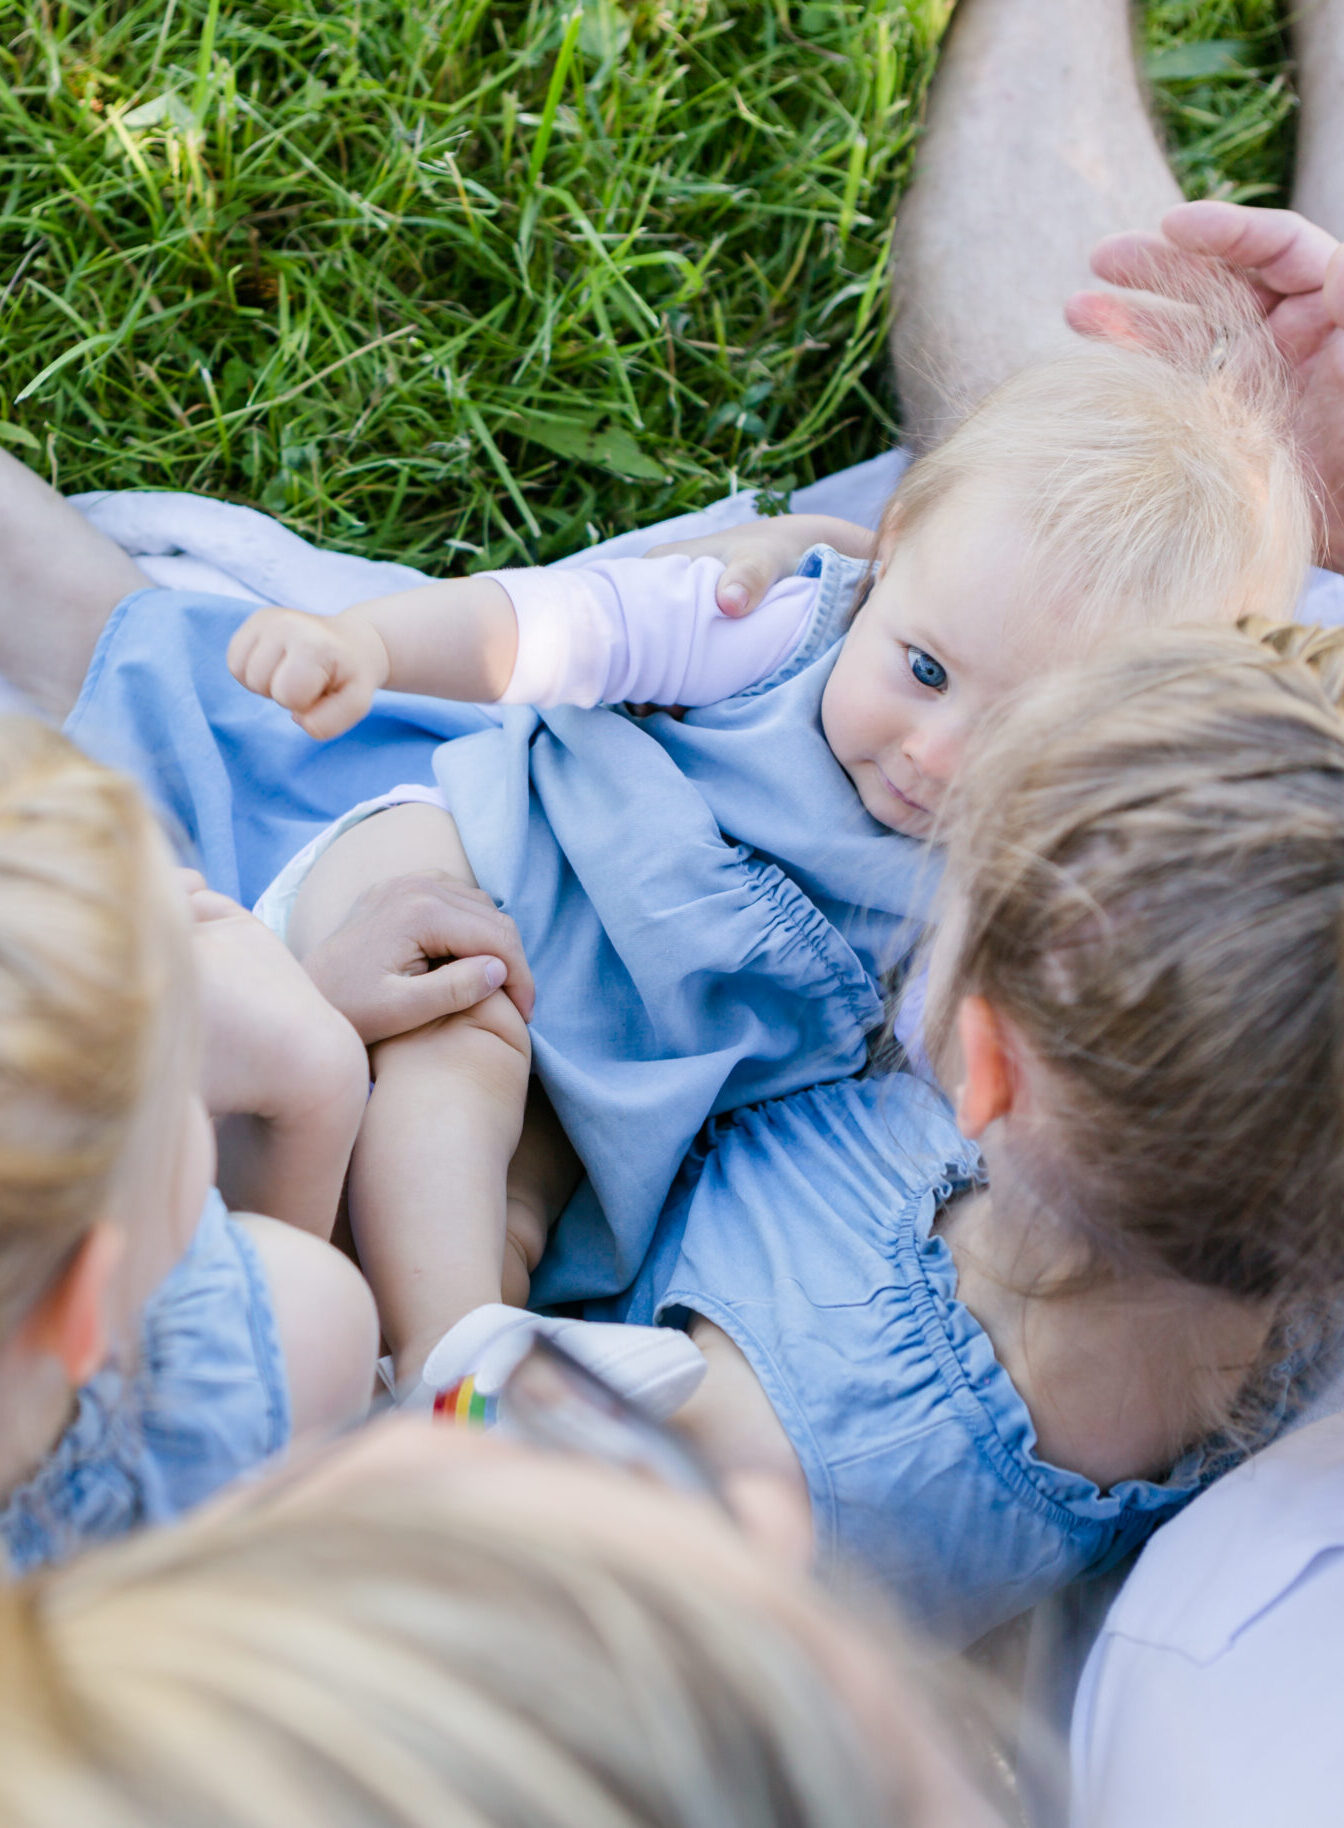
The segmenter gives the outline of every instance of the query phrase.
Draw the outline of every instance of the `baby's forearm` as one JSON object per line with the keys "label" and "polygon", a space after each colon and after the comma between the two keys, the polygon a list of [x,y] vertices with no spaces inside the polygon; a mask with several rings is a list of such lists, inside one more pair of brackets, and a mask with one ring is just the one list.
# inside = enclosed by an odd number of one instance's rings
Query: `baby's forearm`
{"label": "baby's forearm", "polygon": [[469,577],[437,582],[352,606],[338,620],[373,630],[386,650],[388,671],[385,683],[389,689],[427,694],[450,700],[493,702],[502,695],[514,670],[518,642],[517,618],[507,592],[492,578]]}

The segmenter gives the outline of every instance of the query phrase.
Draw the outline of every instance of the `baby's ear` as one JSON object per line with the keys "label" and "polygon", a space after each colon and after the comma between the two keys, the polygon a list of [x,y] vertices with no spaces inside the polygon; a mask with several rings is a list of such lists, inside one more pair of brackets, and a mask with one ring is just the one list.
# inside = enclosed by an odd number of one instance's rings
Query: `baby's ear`
{"label": "baby's ear", "polygon": [[957,1012],[957,1028],[963,1074],[955,1096],[955,1117],[959,1129],[970,1141],[979,1138],[993,1121],[1012,1110],[1015,1100],[1016,1072],[1010,1037],[994,1007],[982,996],[974,995],[964,997]]}
{"label": "baby's ear", "polygon": [[16,1336],[16,1343],[31,1352],[49,1355],[59,1362],[72,1389],[85,1384],[105,1362],[110,1348],[109,1314],[113,1279],[123,1251],[124,1235],[108,1221],[98,1221],[83,1238],[70,1261],[24,1321]]}

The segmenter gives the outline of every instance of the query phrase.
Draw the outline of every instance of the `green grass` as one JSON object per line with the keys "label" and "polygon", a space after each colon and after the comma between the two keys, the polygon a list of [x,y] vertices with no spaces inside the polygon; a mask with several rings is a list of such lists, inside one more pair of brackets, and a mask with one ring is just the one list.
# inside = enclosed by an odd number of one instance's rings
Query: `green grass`
{"label": "green grass", "polygon": [[1146,8],[1147,69],[1171,150],[1173,167],[1188,196],[1223,196],[1236,202],[1287,203],[1284,187],[1291,160],[1291,123],[1295,105],[1285,27],[1286,9],[1274,0],[1158,0]]}
{"label": "green grass", "polygon": [[[910,166],[947,0],[581,0],[346,0],[9,0],[0,91],[0,438],[64,488],[176,486],[266,506],[313,538],[430,567],[553,558],[603,534],[699,505],[737,484],[781,491],[882,448],[896,433],[884,362],[884,283],[889,225]],[[1189,191],[1273,199],[1283,181],[1290,100],[1277,10],[1264,0],[1167,0],[1147,12],[1151,73]]]}

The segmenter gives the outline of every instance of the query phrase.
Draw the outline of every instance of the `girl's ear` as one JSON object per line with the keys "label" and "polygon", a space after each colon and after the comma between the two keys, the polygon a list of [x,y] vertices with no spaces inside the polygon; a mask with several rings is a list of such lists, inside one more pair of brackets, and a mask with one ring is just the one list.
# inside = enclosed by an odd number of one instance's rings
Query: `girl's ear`
{"label": "girl's ear", "polygon": [[112,1282],[123,1252],[124,1234],[108,1221],[100,1221],[86,1234],[69,1263],[22,1324],[15,1341],[28,1350],[56,1358],[72,1388],[78,1388],[88,1381],[106,1360],[110,1347],[109,1311]]}
{"label": "girl's ear", "polygon": [[1015,1090],[1014,1061],[1005,1027],[993,1007],[982,995],[964,997],[957,1012],[957,1030],[962,1062],[962,1078],[955,1097],[955,1116],[958,1127],[969,1140],[978,1139],[990,1124],[1013,1109]]}

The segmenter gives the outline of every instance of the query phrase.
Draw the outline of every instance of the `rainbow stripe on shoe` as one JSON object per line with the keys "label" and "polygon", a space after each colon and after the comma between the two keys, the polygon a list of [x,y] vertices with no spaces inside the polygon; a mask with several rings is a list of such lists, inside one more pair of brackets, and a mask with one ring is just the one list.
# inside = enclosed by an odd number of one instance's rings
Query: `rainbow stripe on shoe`
{"label": "rainbow stripe on shoe", "polygon": [[477,1389],[474,1374],[469,1374],[456,1383],[435,1393],[432,1408],[433,1417],[444,1421],[481,1429],[492,1426],[498,1414],[498,1397],[494,1394],[484,1394]]}

